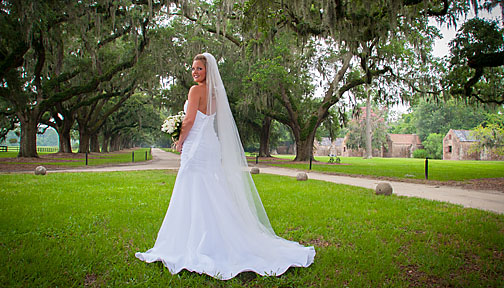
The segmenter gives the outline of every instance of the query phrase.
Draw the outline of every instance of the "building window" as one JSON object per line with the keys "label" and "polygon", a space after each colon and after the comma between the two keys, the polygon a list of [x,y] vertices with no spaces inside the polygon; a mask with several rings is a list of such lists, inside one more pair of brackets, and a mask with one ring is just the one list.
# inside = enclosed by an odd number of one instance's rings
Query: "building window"
{"label": "building window", "polygon": [[448,153],[452,153],[452,146],[448,146]]}
{"label": "building window", "polygon": [[[449,141],[450,140],[452,139],[452,135],[450,133],[448,136]],[[450,152],[451,152],[451,151],[450,150]]]}

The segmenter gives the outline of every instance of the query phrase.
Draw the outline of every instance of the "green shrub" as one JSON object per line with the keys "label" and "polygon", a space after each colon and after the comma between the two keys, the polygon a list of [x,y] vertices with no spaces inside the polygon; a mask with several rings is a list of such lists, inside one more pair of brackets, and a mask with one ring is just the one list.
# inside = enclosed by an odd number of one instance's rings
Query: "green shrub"
{"label": "green shrub", "polygon": [[435,133],[431,133],[431,135],[430,133],[424,142],[423,140],[423,144],[427,152],[427,156],[432,159],[442,159],[443,155],[443,140],[444,136],[440,134]]}
{"label": "green shrub", "polygon": [[428,155],[426,150],[424,149],[418,149],[414,151],[413,152],[413,157],[416,158],[426,158]]}

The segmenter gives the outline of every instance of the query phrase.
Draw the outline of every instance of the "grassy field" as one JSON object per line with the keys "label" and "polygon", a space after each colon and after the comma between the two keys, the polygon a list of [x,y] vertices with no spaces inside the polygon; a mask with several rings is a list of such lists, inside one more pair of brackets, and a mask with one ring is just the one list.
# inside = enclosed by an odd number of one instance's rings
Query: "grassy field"
{"label": "grassy field", "polygon": [[[312,164],[312,170],[322,172],[345,174],[365,175],[377,177],[381,176],[399,178],[425,179],[425,159],[403,158],[380,158],[364,159],[360,157],[340,157],[342,163],[338,164],[327,164],[329,157],[325,156],[315,157],[315,161]],[[486,178],[499,178],[504,177],[504,161],[453,161],[429,159],[428,164],[429,180],[434,180],[445,181],[452,180],[459,181],[471,179]],[[283,163],[280,161],[271,165],[302,170],[309,170],[309,164],[305,163]],[[293,155],[274,155],[280,159],[294,159]]]}
{"label": "grassy field", "polygon": [[[0,158],[16,158],[18,154],[18,152],[16,151],[10,151],[9,149],[9,152],[0,152]],[[54,152],[38,152],[38,154],[39,156],[51,154],[56,153]]]}
{"label": "grassy field", "polygon": [[267,175],[253,175],[274,229],[279,236],[314,246],[317,252],[314,264],[308,268],[292,268],[281,277],[257,277],[252,273],[244,273],[233,279],[225,282],[185,271],[173,276],[159,263],[147,264],[136,259],[133,253],[151,248],[166,211],[175,179],[175,173],[163,171],[140,171],[135,172],[85,173],[57,173],[41,176],[22,174],[0,175],[0,196],[2,200],[0,208],[0,287],[74,287],[78,286],[141,287],[416,287],[504,287],[504,216],[449,204],[393,195],[389,197],[377,196],[367,189],[310,180],[299,182],[287,177]]}
{"label": "grassy field", "polygon": [[[88,165],[92,166],[99,165],[113,164],[128,163],[132,162],[133,158],[132,152],[133,153],[135,162],[146,161],[146,151],[147,153],[147,160],[151,160],[152,156],[149,152],[151,148],[139,148],[134,150],[113,152],[111,153],[90,153],[88,156]],[[39,165],[45,165],[50,166],[52,165],[74,167],[85,166],[85,154],[78,154],[74,153],[69,157],[41,157],[36,163]],[[13,152],[0,152],[0,158],[7,160],[10,158],[17,161],[7,161],[1,163],[5,164],[15,165],[32,164],[34,162],[28,162],[18,161],[16,159],[18,152],[11,151]],[[39,156],[49,156],[55,153],[39,152]]]}
{"label": "grassy field", "polygon": [[167,152],[169,152],[177,154],[181,155],[180,154],[180,152],[179,152],[174,149],[170,148],[159,148]]}

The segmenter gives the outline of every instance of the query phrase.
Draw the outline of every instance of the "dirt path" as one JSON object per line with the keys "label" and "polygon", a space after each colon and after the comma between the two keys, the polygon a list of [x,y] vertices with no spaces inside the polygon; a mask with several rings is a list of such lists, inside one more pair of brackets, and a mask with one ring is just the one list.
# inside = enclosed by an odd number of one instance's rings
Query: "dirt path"
{"label": "dirt path", "polygon": [[[336,183],[362,187],[374,190],[378,182],[389,182],[393,188],[393,193],[400,196],[415,197],[452,203],[468,207],[486,210],[504,214],[504,193],[496,190],[466,189],[453,186],[441,185],[437,182],[424,184],[356,177],[333,175],[315,172],[308,172],[308,178]],[[152,148],[153,160],[149,161],[115,166],[95,167],[88,167],[72,169],[58,170],[50,170],[49,173],[62,172],[96,172],[119,171],[151,170],[156,169],[170,169],[177,170],[180,165],[180,156],[176,154],[166,152],[160,149]],[[271,174],[295,177],[300,171],[264,165],[257,165],[261,173]]]}
{"label": "dirt path", "polygon": [[[473,190],[460,188],[451,186],[422,184],[394,181],[388,181],[358,177],[331,175],[314,172],[307,173],[309,179],[319,180],[336,183],[362,187],[374,190],[379,182],[385,182],[390,183],[393,189],[393,193],[400,196],[415,197],[458,204],[467,207],[481,209],[496,212],[500,214],[504,214],[504,193],[499,191],[487,190]],[[295,177],[299,171],[274,167],[259,167],[261,173],[271,174]]]}

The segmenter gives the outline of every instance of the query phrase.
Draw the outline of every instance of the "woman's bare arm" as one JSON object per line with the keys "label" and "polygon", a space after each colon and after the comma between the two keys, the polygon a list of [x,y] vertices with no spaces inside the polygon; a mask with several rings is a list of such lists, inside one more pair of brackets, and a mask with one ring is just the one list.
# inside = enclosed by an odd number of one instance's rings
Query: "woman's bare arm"
{"label": "woman's bare arm", "polygon": [[181,133],[179,139],[176,143],[176,147],[177,151],[181,152],[183,144],[189,133],[194,123],[197,112],[199,105],[200,100],[203,94],[201,94],[206,92],[204,88],[197,86],[193,86],[190,90],[188,96],[188,103],[185,117],[182,123]]}

